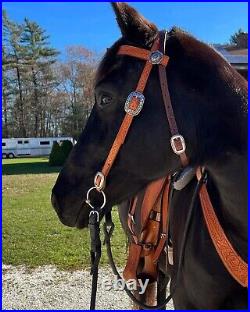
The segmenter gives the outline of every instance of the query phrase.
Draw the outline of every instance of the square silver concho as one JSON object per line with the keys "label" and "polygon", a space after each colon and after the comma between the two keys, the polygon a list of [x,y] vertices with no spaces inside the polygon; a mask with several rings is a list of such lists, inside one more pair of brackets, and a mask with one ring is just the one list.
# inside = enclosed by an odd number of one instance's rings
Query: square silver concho
{"label": "square silver concho", "polygon": [[[143,107],[143,106],[145,99],[144,95],[141,93],[137,91],[134,91],[129,94],[126,100],[124,107],[125,112],[129,114],[129,115],[136,116],[138,115]],[[133,98],[139,99],[138,100],[138,105],[136,109],[132,109],[130,106],[130,104]]]}

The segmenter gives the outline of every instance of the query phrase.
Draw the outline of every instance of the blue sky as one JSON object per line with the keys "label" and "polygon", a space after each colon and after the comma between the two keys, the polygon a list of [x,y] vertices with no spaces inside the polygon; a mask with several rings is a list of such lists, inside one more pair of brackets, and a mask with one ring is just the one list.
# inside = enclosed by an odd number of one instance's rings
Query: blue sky
{"label": "blue sky", "polygon": [[[9,17],[14,20],[20,22],[26,17],[37,22],[41,26],[45,29],[50,37],[50,41],[53,47],[63,52],[65,46],[74,45],[82,45],[98,52],[102,52],[114,42],[120,35],[110,4],[106,2],[24,2],[20,3],[16,2],[5,2],[2,6],[7,9]],[[201,40],[211,43],[224,43],[228,41],[231,34],[240,28],[247,31],[248,27],[248,2],[152,2],[130,2],[130,4],[140,11],[143,15],[153,22],[160,28],[169,28],[174,25],[178,26],[188,31]]]}

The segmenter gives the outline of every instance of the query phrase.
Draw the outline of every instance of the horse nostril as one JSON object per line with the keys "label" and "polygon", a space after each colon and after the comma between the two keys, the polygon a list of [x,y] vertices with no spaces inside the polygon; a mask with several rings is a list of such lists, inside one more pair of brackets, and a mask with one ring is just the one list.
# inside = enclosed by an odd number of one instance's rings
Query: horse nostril
{"label": "horse nostril", "polygon": [[52,193],[51,197],[51,201],[52,205],[58,214],[59,211],[59,207],[57,199],[55,194]]}

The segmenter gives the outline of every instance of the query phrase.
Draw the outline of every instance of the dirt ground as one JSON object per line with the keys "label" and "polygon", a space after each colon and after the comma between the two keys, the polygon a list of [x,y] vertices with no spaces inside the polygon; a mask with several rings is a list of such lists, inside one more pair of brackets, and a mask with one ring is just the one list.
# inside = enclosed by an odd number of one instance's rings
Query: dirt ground
{"label": "dirt ground", "polygon": [[[35,269],[28,269],[23,266],[17,266],[3,265],[3,309],[12,310],[36,310],[40,309],[59,310],[82,310],[89,309],[89,305],[91,289],[91,279],[88,270],[70,271],[61,271],[53,266],[42,266]],[[97,309],[114,310],[128,310],[133,308],[130,300],[124,291],[111,289],[107,291],[103,285],[104,280],[114,281],[114,276],[110,270],[106,268],[101,268],[100,271],[97,298]],[[170,302],[166,308],[173,311],[172,302]]]}

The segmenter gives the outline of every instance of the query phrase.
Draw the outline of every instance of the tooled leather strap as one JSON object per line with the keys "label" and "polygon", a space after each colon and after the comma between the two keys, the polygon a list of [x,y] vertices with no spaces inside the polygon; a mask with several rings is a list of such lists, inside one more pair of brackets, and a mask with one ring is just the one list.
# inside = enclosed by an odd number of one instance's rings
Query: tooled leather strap
{"label": "tooled leather strap", "polygon": [[[151,48],[151,51],[144,49],[132,46],[126,45],[124,45],[119,48],[118,54],[122,55],[126,55],[131,56],[138,58],[142,60],[148,61],[150,58],[151,54],[153,50]],[[165,55],[162,59],[161,63],[163,66],[167,66],[169,58],[166,56]]]}
{"label": "tooled leather strap", "polygon": [[[108,155],[105,162],[101,172],[97,173],[95,180],[95,185],[98,190],[103,190],[105,183],[105,179],[109,173],[112,166],[121,147],[124,142],[134,117],[139,113],[142,107],[144,100],[143,92],[145,88],[147,81],[153,66],[151,59],[151,54],[159,48],[159,37],[157,37],[150,51],[149,51],[131,46],[121,46],[118,52],[119,55],[128,55],[139,58],[146,61],[146,62],[135,91],[130,94],[126,102],[125,106],[126,110],[126,114],[124,118]],[[160,62],[164,68],[167,64],[168,60],[168,56],[162,56]]]}
{"label": "tooled leather strap", "polygon": [[[248,287],[248,265],[240,256],[235,250],[231,244],[226,236],[224,231],[222,228],[216,215],[209,196],[206,185],[207,184],[203,183],[200,190],[199,195],[204,218],[208,229],[209,234],[212,240],[214,246],[220,258],[230,274],[238,283],[244,287]],[[199,167],[196,174],[199,181],[201,178],[201,168]]]}

